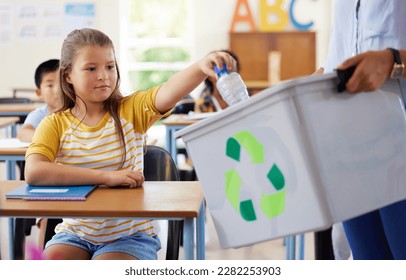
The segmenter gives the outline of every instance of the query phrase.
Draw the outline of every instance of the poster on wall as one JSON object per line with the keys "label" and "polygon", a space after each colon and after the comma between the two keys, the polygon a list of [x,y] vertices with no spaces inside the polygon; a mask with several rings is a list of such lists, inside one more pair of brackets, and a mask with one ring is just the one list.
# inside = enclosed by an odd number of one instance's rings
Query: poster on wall
{"label": "poster on wall", "polygon": [[65,38],[68,33],[75,29],[87,27],[95,27],[95,7],[94,3],[79,3],[65,4],[61,3],[37,4],[30,4],[19,4],[15,5],[11,3],[0,3],[0,45],[10,45],[14,42],[21,43],[36,43],[45,41],[60,40]]}
{"label": "poster on wall", "polygon": [[92,3],[74,3],[70,4],[65,4],[65,31],[67,35],[70,32],[75,29],[79,29],[87,27],[94,28],[96,19],[95,16],[95,5]]}
{"label": "poster on wall", "polygon": [[63,12],[63,6],[60,4],[27,4],[23,5],[18,5],[16,8],[15,18],[16,26],[16,32],[17,40],[26,42],[27,41],[35,42],[45,40],[59,39],[63,36],[62,29],[63,24],[60,19],[62,18]]}
{"label": "poster on wall", "polygon": [[11,4],[0,4],[0,46],[3,45],[7,45],[11,44],[12,24],[12,8]]}

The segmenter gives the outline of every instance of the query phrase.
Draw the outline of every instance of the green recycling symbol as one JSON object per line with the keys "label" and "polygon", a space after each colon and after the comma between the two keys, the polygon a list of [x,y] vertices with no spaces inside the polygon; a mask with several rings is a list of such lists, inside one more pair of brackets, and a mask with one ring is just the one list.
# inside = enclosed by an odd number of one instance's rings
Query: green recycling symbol
{"label": "green recycling symbol", "polygon": [[[272,194],[261,194],[260,204],[260,208],[269,220],[270,219],[281,214],[285,209],[285,178],[276,163],[273,164],[267,174],[267,178],[270,183],[270,186],[277,192]],[[248,131],[241,131],[228,138],[226,146],[226,156],[240,163],[241,147],[243,147],[251,158],[251,164],[264,164],[264,146]],[[240,201],[240,191],[243,181],[235,169],[229,169],[225,174],[225,190],[227,199],[235,210],[240,213],[241,217],[247,221],[255,221],[257,218],[253,200],[251,199]]]}

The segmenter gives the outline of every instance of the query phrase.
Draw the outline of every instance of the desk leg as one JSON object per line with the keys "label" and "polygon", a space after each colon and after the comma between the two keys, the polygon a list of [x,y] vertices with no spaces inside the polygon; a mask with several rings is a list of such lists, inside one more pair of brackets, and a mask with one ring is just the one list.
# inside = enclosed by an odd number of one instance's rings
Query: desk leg
{"label": "desk leg", "polygon": [[287,260],[293,260],[295,259],[296,243],[296,236],[290,236],[288,237],[287,238]]}
{"label": "desk leg", "polygon": [[7,180],[15,180],[16,178],[16,161],[14,160],[6,160],[6,166]]}
{"label": "desk leg", "polygon": [[15,221],[12,217],[8,219],[9,235],[9,258],[10,260],[14,260],[14,239]]}
{"label": "desk leg", "polygon": [[184,221],[184,231],[183,238],[184,254],[184,258],[188,260],[193,260],[194,258],[194,218],[186,218]]}
{"label": "desk leg", "polygon": [[172,144],[171,140],[172,132],[171,134],[171,130],[167,125],[166,127],[165,144],[165,148],[170,154],[172,150],[171,149],[171,144]]}
{"label": "desk leg", "polygon": [[175,132],[179,129],[181,129],[179,127],[167,126],[166,127],[166,150],[170,153],[173,160],[174,160],[175,164],[177,164],[177,152],[176,139],[174,135]]}
{"label": "desk leg", "polygon": [[300,260],[304,260],[304,253],[305,239],[305,235],[303,234],[302,233],[299,237],[299,258]]}
{"label": "desk leg", "polygon": [[12,138],[16,138],[17,134],[17,124],[15,123],[11,125],[11,136]]}
{"label": "desk leg", "polygon": [[[296,243],[298,242],[298,259],[300,260],[304,260],[304,246],[305,238],[304,234],[299,234],[301,235],[297,235],[286,237],[287,243],[287,247],[286,249],[287,253],[287,257],[285,257],[289,260],[296,260]],[[298,241],[297,240],[298,237]]]}
{"label": "desk leg", "polygon": [[[8,224],[9,226],[9,259],[12,260],[14,259],[14,238],[15,226],[15,222],[14,218],[9,218]],[[12,160],[6,160],[7,180],[15,180],[16,176],[16,161]]]}
{"label": "desk leg", "polygon": [[177,166],[177,150],[176,139],[174,135],[174,134],[176,131],[176,129],[172,128],[170,130],[170,137],[171,147],[170,152],[171,156],[174,161],[174,162]]}
{"label": "desk leg", "polygon": [[205,201],[203,201],[200,210],[196,223],[196,239],[197,239],[196,243],[197,259],[200,260],[204,260],[205,258]]}

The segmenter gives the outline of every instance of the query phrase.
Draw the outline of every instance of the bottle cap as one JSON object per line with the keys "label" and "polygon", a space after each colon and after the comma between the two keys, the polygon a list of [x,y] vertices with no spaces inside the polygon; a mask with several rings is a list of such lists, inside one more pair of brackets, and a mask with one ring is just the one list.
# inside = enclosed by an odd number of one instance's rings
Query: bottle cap
{"label": "bottle cap", "polygon": [[227,64],[223,63],[223,69],[220,70],[217,66],[217,64],[214,68],[214,70],[218,76],[219,77],[223,75],[228,73],[227,68],[226,70],[226,65]]}

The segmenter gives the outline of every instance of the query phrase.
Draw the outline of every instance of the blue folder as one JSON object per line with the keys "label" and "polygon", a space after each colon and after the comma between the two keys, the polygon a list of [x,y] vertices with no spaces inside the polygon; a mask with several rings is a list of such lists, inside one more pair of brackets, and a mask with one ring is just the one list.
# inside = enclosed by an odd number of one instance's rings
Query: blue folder
{"label": "blue folder", "polygon": [[94,185],[66,186],[32,186],[27,184],[23,184],[10,192],[6,194],[6,198],[13,199],[38,200],[86,200],[87,196],[97,187]]}

